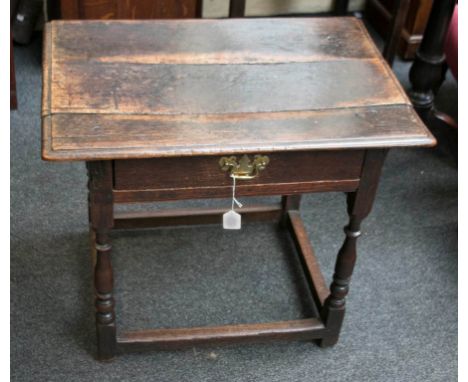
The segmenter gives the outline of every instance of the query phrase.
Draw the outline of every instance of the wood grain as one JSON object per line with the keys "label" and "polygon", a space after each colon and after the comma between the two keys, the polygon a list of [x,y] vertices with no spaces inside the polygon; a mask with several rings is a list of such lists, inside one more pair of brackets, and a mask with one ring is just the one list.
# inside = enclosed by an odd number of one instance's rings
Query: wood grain
{"label": "wood grain", "polygon": [[[118,160],[114,161],[114,189],[118,195],[119,191],[131,192],[135,198],[139,190],[150,190],[154,198],[159,194],[158,200],[193,198],[216,197],[228,197],[232,191],[232,180],[227,172],[222,171],[218,164],[220,157],[203,156],[199,157],[195,157]],[[339,185],[338,181],[346,180],[358,183],[364,155],[364,150],[347,150],[339,152],[325,151],[276,153],[268,153],[270,163],[256,178],[237,182],[236,189],[237,196],[248,195],[253,193],[273,195],[277,194],[286,195],[292,193],[312,191],[318,186],[322,186],[326,183]]]}
{"label": "wood grain", "polygon": [[[220,156],[199,156],[179,158],[166,158],[123,160],[115,160],[114,165],[114,190],[141,190],[150,189],[154,190],[208,187],[232,187],[232,180],[227,172],[221,170],[219,164]],[[239,181],[236,186],[241,187],[245,185],[274,184],[348,179],[359,179],[364,155],[364,150],[348,150],[339,152],[324,151],[277,153],[267,153],[270,162],[262,172],[254,179]],[[251,160],[254,155],[250,155]]]}
{"label": "wood grain", "polygon": [[[297,182],[268,184],[241,184],[236,187],[236,196],[242,196],[283,195],[288,195],[318,192],[330,192],[334,191],[347,192],[355,191],[359,185],[359,179],[341,179],[343,180],[306,181]],[[160,201],[166,201],[188,199],[219,198],[229,198],[232,194],[232,186],[218,186],[214,187],[190,187],[174,189],[120,190],[113,191],[114,203],[140,203]]]}
{"label": "wood grain", "polygon": [[65,63],[70,61],[95,63],[100,62],[156,64],[230,64],[304,62],[313,62],[318,60],[351,59],[376,59],[371,40],[363,37],[359,20],[352,18],[314,18],[270,19],[259,19],[213,20],[174,20],[130,21],[126,20],[106,21],[54,21],[47,24],[54,46],[54,63]]}
{"label": "wood grain", "polygon": [[47,24],[44,43],[43,126],[43,158],[50,160],[88,160],[219,154],[228,152],[269,151],[424,145],[434,144],[433,138],[412,110],[407,97],[359,21],[353,18],[294,18],[288,19],[187,20],[157,21],[60,21]]}
{"label": "wood grain", "polygon": [[45,117],[43,123],[43,158],[50,160],[78,160],[140,158],[227,154],[232,153],[281,151],[318,149],[334,149],[430,145],[435,142],[412,108],[406,105],[398,105],[370,109],[362,107],[311,111],[291,112],[203,115],[153,115],[71,114],[64,113]]}
{"label": "wood grain", "polygon": [[[67,113],[156,114],[189,114],[244,113],[311,110],[349,107],[400,104],[406,102],[380,62],[366,60],[360,61],[352,60],[348,62],[340,61],[305,63],[287,63],[267,66],[263,64],[233,65],[159,65],[124,63],[71,63],[61,66],[61,70],[52,75],[59,86],[54,86],[51,97],[51,113]],[[343,88],[352,88],[352,91],[343,91]]]}
{"label": "wood grain", "polygon": [[[97,257],[95,274],[99,359],[110,359],[118,349],[170,348],[217,343],[278,339],[320,339],[323,347],[337,342],[344,313],[344,302],[355,259],[355,240],[359,233],[359,223],[371,208],[385,149],[394,146],[431,145],[435,141],[415,113],[402,89],[360,22],[351,18],[318,19],[169,21],[165,22],[121,21],[57,22],[47,25],[45,33],[43,68],[43,158],[51,160],[86,160],[88,164],[90,221],[94,232]],[[232,196],[232,186],[230,176],[218,167],[221,155],[268,154],[270,162],[256,178],[238,183],[235,196],[283,195],[281,206],[246,209],[253,219],[276,218],[288,224],[303,263],[312,293],[311,309],[319,318],[260,324],[229,325],[218,327],[169,329],[123,332],[116,338],[109,232],[116,220],[117,227],[145,227],[152,225],[212,222],[220,216],[218,210],[113,215],[115,203],[131,203]],[[346,231],[347,238],[340,251],[329,296],[298,213],[300,194],[320,191],[347,191],[350,221]]]}
{"label": "wood grain", "polygon": [[160,329],[141,331],[132,331],[124,332],[119,336],[117,340],[119,348],[126,351],[131,350],[141,350],[150,348],[155,349],[173,349],[191,346],[197,346],[215,343],[234,343],[254,341],[277,340],[312,339],[324,337],[327,334],[323,325],[319,319],[313,318],[308,319],[285,321],[270,323],[229,325],[213,327],[182,328],[172,329]]}
{"label": "wood grain", "polygon": [[[114,229],[123,229],[146,228],[169,226],[178,226],[208,224],[221,224],[222,220],[222,216],[226,211],[226,207],[222,208],[205,208],[161,210],[156,211],[120,212],[114,213]],[[250,205],[242,207],[242,219],[243,223],[247,222],[270,221],[278,221],[282,214],[281,204]]]}

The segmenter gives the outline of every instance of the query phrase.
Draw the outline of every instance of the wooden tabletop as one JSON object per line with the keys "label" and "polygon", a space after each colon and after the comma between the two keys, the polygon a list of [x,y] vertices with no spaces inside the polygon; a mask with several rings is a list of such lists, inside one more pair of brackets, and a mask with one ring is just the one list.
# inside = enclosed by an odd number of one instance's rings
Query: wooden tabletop
{"label": "wooden tabletop", "polygon": [[138,158],[317,149],[336,149],[431,145],[436,142],[416,114],[399,83],[383,59],[359,19],[347,18],[304,18],[136,21],[54,21],[47,24],[44,39],[42,116],[43,158],[50,160],[85,160]]}

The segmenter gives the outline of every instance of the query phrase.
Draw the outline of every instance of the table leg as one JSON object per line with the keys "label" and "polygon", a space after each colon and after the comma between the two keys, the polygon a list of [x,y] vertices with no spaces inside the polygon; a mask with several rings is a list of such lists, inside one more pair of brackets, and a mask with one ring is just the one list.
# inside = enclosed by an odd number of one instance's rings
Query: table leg
{"label": "table leg", "polygon": [[354,204],[357,193],[348,193],[347,198],[349,219],[349,223],[344,229],[346,238],[338,253],[332,282],[330,288],[330,294],[326,301],[322,314],[327,327],[337,334],[324,339],[320,342],[320,346],[325,347],[334,345],[338,341],[339,333],[345,313],[345,298],[349,290],[349,285],[356,259],[356,240],[361,235],[360,228],[362,217],[353,214]]}
{"label": "table leg", "polygon": [[245,13],[245,10],[246,0],[230,0],[229,5],[229,18],[240,18],[244,17]]}
{"label": "table leg", "polygon": [[345,240],[338,253],[333,280],[330,287],[330,294],[326,300],[321,313],[322,318],[330,335],[320,341],[320,346],[325,347],[334,345],[338,340],[345,312],[345,299],[348,293],[350,282],[356,259],[356,244],[357,238],[361,235],[360,228],[361,222],[370,212],[376,193],[381,170],[387,151],[385,150],[367,151],[362,171],[360,184],[358,190],[347,194],[347,203],[349,219],[349,223],[344,229],[346,236]]}
{"label": "table leg", "polygon": [[96,323],[98,346],[98,358],[102,360],[113,358],[115,353],[116,339],[115,316],[114,309],[113,286],[113,274],[110,257],[111,251],[111,246],[108,241],[108,237],[107,233],[97,231],[96,247],[97,257],[94,276],[95,288]]}
{"label": "table leg", "polygon": [[300,207],[301,197],[302,197],[301,193],[296,195],[290,195],[282,196],[281,201],[281,205],[282,209],[281,214],[280,223],[282,226],[286,226],[289,218],[288,216],[288,212],[291,211],[299,211]]}
{"label": "table leg", "polygon": [[101,360],[107,360],[114,357],[116,349],[116,334],[113,289],[113,274],[111,262],[111,247],[109,237],[109,232],[113,225],[112,173],[111,163],[103,161],[101,162],[88,162],[88,173],[89,179],[88,183],[89,195],[89,216],[91,228],[94,232],[95,236],[96,263],[94,270],[96,321],[98,352],[98,358]]}
{"label": "table leg", "polygon": [[448,0],[444,1],[434,1],[431,12],[423,38],[414,62],[410,70],[410,79],[412,86],[409,95],[414,106],[423,119],[427,122],[432,115],[435,93],[443,81],[445,73],[445,61],[444,48],[446,36],[456,2],[456,0]]}
{"label": "table leg", "polygon": [[334,9],[334,11],[335,15],[340,16],[346,15],[348,11],[348,6],[349,0],[335,0]]}
{"label": "table leg", "polygon": [[302,195],[300,194],[296,194],[298,195],[292,195],[282,196],[281,202],[282,204],[283,212],[285,213],[290,210],[299,210]]}

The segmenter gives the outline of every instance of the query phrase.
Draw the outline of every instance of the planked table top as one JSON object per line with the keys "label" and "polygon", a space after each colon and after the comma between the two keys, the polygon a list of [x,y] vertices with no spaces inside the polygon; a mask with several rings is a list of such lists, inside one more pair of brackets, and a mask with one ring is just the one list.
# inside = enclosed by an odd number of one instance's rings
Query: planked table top
{"label": "planked table top", "polygon": [[44,36],[42,120],[42,156],[48,160],[88,160],[161,157],[252,152],[256,153],[294,150],[371,148],[401,146],[427,146],[435,144],[435,140],[418,117],[394,75],[383,59],[360,21],[351,17],[335,18],[285,18],[263,19],[127,21],[54,21],[47,24]]}

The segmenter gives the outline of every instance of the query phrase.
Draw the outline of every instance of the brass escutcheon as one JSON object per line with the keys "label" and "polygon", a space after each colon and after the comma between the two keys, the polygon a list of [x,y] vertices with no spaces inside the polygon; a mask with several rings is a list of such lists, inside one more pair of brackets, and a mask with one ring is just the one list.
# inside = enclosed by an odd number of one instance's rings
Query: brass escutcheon
{"label": "brass escutcheon", "polygon": [[238,162],[236,156],[226,157],[222,157],[219,162],[220,167],[224,171],[229,171],[231,176],[236,179],[247,180],[255,178],[259,173],[259,171],[264,170],[269,162],[268,156],[260,155],[255,155],[252,162],[247,155],[243,155]]}

